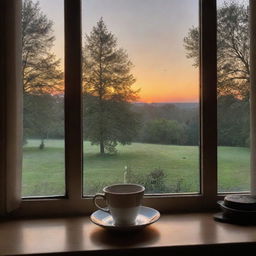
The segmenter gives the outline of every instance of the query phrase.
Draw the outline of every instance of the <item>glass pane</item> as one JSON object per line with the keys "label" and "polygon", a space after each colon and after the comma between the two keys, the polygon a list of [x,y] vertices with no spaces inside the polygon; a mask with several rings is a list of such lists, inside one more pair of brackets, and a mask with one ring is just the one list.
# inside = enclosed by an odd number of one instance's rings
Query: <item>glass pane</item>
{"label": "glass pane", "polygon": [[[171,193],[200,192],[199,177],[199,74],[197,67],[198,63],[199,44],[198,35],[198,0],[83,0],[82,14],[83,36],[83,59],[84,157],[84,194],[93,194],[101,190],[104,186],[115,183],[140,183],[146,187],[146,193]],[[189,58],[192,46],[192,55],[196,57],[195,63]]]}
{"label": "glass pane", "polygon": [[249,186],[250,151],[249,146],[250,142],[249,105],[249,51],[248,10],[249,0],[218,0],[218,47],[217,51],[218,55],[218,192],[228,192],[249,191]]}
{"label": "glass pane", "polygon": [[63,77],[64,43],[64,11],[63,0],[42,0],[38,1],[30,0],[23,0],[22,21],[22,33],[23,47],[22,51],[23,73],[24,103],[24,119],[23,158],[22,183],[22,196],[38,196],[61,195],[65,195],[64,144],[64,98]]}

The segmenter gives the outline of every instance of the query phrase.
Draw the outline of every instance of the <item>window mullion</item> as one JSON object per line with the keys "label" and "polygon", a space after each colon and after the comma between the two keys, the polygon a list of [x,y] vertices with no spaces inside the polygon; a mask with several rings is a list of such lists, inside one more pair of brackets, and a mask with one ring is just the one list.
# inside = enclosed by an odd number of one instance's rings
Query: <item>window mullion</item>
{"label": "window mullion", "polygon": [[217,189],[217,21],[216,0],[200,0],[200,24],[201,46],[200,52],[201,56],[200,61],[200,65],[201,69],[200,73],[201,93],[201,171],[201,189],[204,199],[205,207],[215,207],[216,203]]}
{"label": "window mullion", "polygon": [[251,195],[255,197],[256,195],[256,186],[255,188],[256,180],[256,156],[255,158],[256,152],[255,146],[256,144],[256,120],[255,116],[256,112],[256,102],[255,98],[256,94],[256,74],[255,70],[256,66],[256,35],[255,31],[256,25],[256,2],[251,0],[250,1],[250,67],[251,71],[250,76],[250,118],[251,128],[250,126],[251,132],[251,164],[250,162],[251,168]]}
{"label": "window mullion", "polygon": [[66,176],[66,189],[68,198],[73,199],[80,199],[82,195],[82,127],[81,91],[81,4],[80,0],[65,0],[65,74],[65,142]]}

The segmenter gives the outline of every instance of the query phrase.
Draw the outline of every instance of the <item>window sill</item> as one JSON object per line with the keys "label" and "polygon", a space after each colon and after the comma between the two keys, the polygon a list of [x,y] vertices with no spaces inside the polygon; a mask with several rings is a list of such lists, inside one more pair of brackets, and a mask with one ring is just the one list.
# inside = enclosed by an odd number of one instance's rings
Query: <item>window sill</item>
{"label": "window sill", "polygon": [[202,253],[208,252],[212,253],[225,251],[229,252],[241,250],[242,253],[246,249],[256,248],[256,226],[240,226],[216,222],[212,219],[212,213],[188,213],[186,214],[170,214],[162,215],[158,222],[140,232],[129,234],[112,234],[91,223],[88,216],[82,217],[58,218],[15,220],[4,220],[0,221],[0,255],[17,255],[36,254],[43,253],[47,254],[56,253],[79,255],[85,253],[88,255],[119,255],[125,251],[125,255],[140,255],[149,252],[151,256],[154,251],[159,255],[173,252],[186,255],[193,252]]}

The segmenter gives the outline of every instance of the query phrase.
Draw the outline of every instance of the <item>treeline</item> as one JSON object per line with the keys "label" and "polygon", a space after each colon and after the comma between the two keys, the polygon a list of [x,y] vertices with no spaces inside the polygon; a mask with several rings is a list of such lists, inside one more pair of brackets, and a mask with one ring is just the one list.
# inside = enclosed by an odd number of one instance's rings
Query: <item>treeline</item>
{"label": "treeline", "polygon": [[[169,103],[145,104],[132,103],[129,108],[134,114],[139,125],[139,127],[133,135],[132,142],[150,143],[174,145],[199,145],[199,104],[190,105],[182,104],[183,105]],[[48,94],[40,95],[31,95],[29,94],[24,96],[25,105],[24,112],[24,138],[34,138],[41,139],[41,145],[46,138],[64,139],[64,97],[59,95],[52,95]],[[249,102],[245,100],[239,100],[231,95],[218,97],[218,144],[222,146],[240,146],[245,147],[249,146]],[[84,116],[84,138],[87,139],[88,135],[88,130],[86,127],[86,116]],[[121,135],[123,127],[119,132]]]}
{"label": "treeline", "polygon": [[40,139],[40,148],[44,148],[44,140],[51,138],[60,139],[64,139],[64,99],[63,95],[57,95],[43,94],[37,95],[29,94],[25,93],[23,99],[24,103],[23,116],[23,143],[26,144],[28,138],[33,138]]}
{"label": "treeline", "polygon": [[227,96],[222,96],[218,98],[218,145],[223,146],[235,146],[248,147],[250,143],[250,112],[249,99],[245,98],[242,100],[237,99],[232,95],[225,95]]}
{"label": "treeline", "polygon": [[[142,127],[138,136],[137,139],[141,142],[164,144],[185,145],[199,145],[199,135],[200,131],[199,120],[199,105],[187,107],[180,107],[175,104],[145,104],[141,106],[133,106],[134,110],[142,115]],[[250,130],[249,101],[247,97],[241,100],[232,95],[218,96],[217,120],[218,128],[218,146],[233,146],[248,147],[250,143]]]}
{"label": "treeline", "polygon": [[156,104],[132,104],[132,110],[138,114],[141,118],[141,126],[138,134],[136,138],[137,142],[153,143],[162,144],[185,145],[199,145],[199,110],[197,104],[192,107],[184,107],[180,107],[175,104],[169,103]]}

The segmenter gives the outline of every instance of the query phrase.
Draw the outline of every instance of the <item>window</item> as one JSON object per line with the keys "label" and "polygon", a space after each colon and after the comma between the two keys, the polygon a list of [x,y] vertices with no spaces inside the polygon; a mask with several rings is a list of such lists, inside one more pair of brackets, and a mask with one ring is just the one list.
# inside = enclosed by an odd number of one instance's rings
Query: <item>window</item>
{"label": "window", "polygon": [[217,25],[218,47],[217,49],[218,59],[217,63],[218,67],[218,156],[218,192],[230,192],[249,191],[250,189],[250,133],[250,104],[249,100],[250,96],[250,84],[249,53],[250,47],[249,38],[249,1],[225,1],[217,0]]}
{"label": "window", "polygon": [[[83,191],[84,195],[91,195],[101,191],[103,187],[109,184],[126,182],[143,184],[146,189],[146,194],[181,193],[200,193],[199,142],[199,70],[193,66],[193,62],[186,57],[186,50],[184,46],[184,38],[190,29],[198,26],[199,17],[198,0],[168,1],[162,0],[158,1],[128,0],[124,1],[108,0],[82,0],[82,44],[83,62],[82,66],[83,78],[82,86],[83,92],[83,122],[84,154]],[[199,57],[199,40],[195,44],[195,52]],[[185,19],[179,20],[182,15]]]}
{"label": "window", "polygon": [[[91,197],[87,195],[83,197],[83,150],[82,135],[83,137],[82,122],[82,63],[81,56],[82,50],[82,30],[81,21],[82,5],[80,0],[64,0],[64,7],[65,33],[65,59],[64,63],[65,71],[65,97],[64,101],[65,117],[65,161],[66,193],[57,198],[45,198],[23,199],[19,207],[16,212],[17,215],[36,215],[44,211],[46,215],[61,214],[83,214],[92,212],[92,202]],[[217,194],[217,65],[216,38],[216,0],[200,0],[200,27],[199,31],[200,39],[200,58],[199,62],[200,68],[200,116],[201,120],[200,135],[200,188],[196,194],[166,194],[162,196],[158,194],[149,195],[145,197],[144,204],[154,207],[162,211],[181,210],[194,210],[214,208],[216,204]],[[85,160],[84,165],[86,169],[86,161]],[[86,173],[84,178],[86,181]]]}
{"label": "window", "polygon": [[65,195],[65,184],[64,121],[64,82],[63,77],[64,71],[63,67],[64,63],[64,0],[51,1],[45,0],[41,1],[27,0],[22,0],[22,52],[23,90],[23,157],[22,180],[22,196],[26,197],[31,196],[48,196]]}

